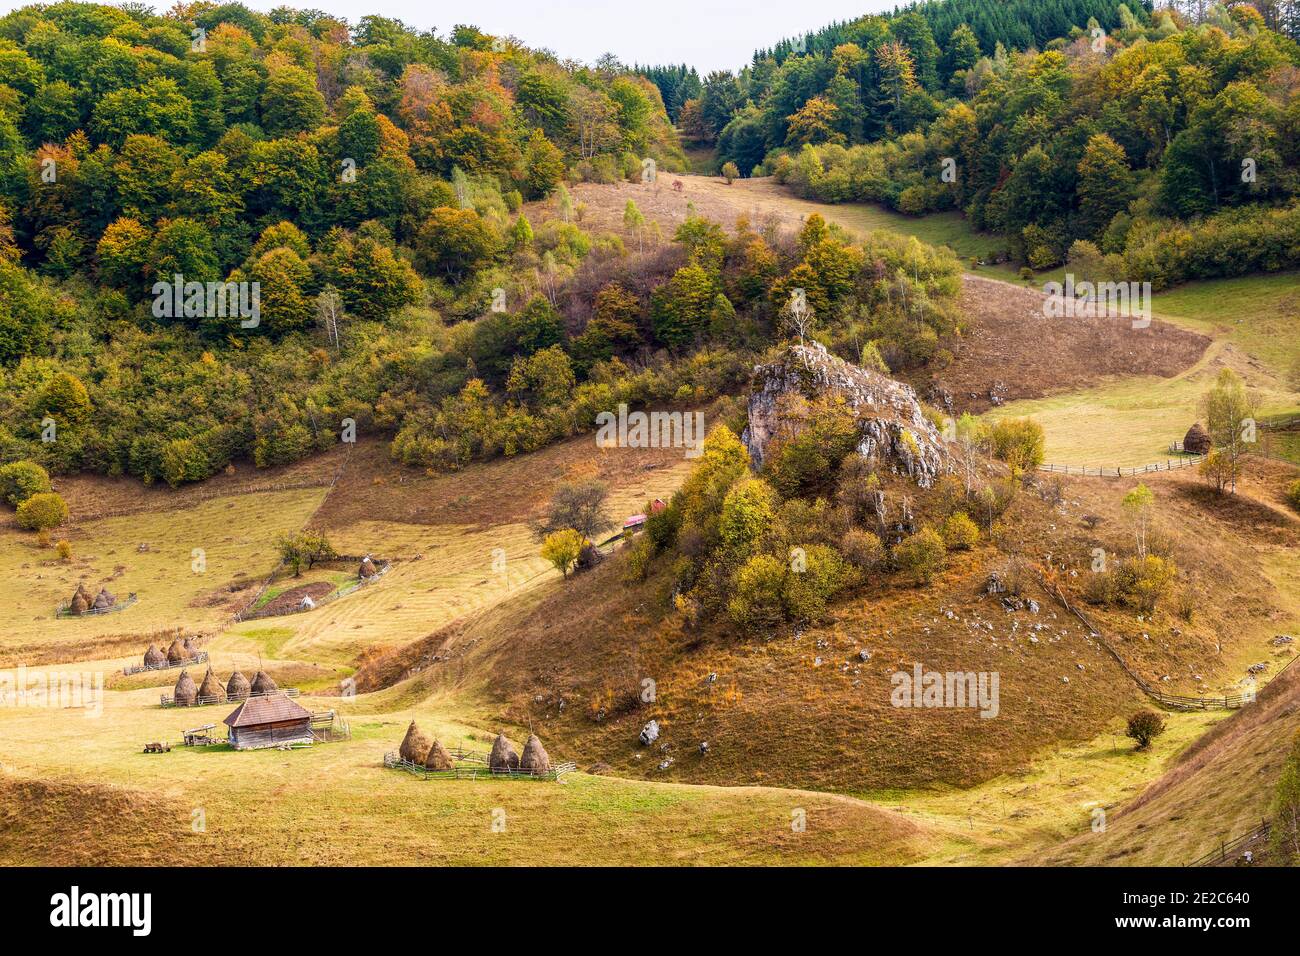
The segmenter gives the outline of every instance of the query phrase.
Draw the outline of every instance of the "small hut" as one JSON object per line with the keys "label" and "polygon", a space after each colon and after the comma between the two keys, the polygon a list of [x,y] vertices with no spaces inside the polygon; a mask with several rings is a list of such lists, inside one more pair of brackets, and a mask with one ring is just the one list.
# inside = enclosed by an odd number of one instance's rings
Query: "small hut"
{"label": "small hut", "polygon": [[168,661],[174,664],[182,662],[190,659],[184,649],[182,642],[178,638],[172,642],[168,649],[166,656]]}
{"label": "small hut", "polygon": [[496,773],[518,770],[520,765],[520,758],[512,745],[503,734],[499,734],[494,743],[489,756],[489,769]]}
{"label": "small hut", "polygon": [[232,701],[249,699],[250,691],[250,685],[248,679],[237,669],[230,676],[226,684],[226,691],[227,699]]}
{"label": "small hut", "polygon": [[263,696],[274,693],[279,690],[276,682],[263,671],[259,669],[256,673],[250,687],[250,696]]}
{"label": "small hut", "polygon": [[362,561],[358,573],[359,579],[364,580],[374,577],[378,572],[370,556],[368,554]]}
{"label": "small hut", "polygon": [[423,765],[428,756],[434,741],[421,731],[414,720],[410,724],[399,749],[400,759]]}
{"label": "small hut", "polygon": [[424,761],[425,769],[439,771],[452,770],[454,766],[451,756],[443,745],[435,739],[430,746],[427,756]]}
{"label": "small hut", "polygon": [[521,770],[533,774],[542,774],[550,772],[551,764],[547,753],[537,736],[533,733],[527,740],[519,766]]}
{"label": "small hut", "polygon": [[198,691],[198,696],[208,702],[224,703],[226,699],[226,692],[209,666]]}
{"label": "small hut", "polygon": [[283,694],[275,694],[269,697],[253,698],[243,702],[223,721],[227,727],[230,745],[235,749],[240,750],[279,746],[294,743],[311,743],[314,739],[311,728],[311,712]]}
{"label": "small hut", "polygon": [[174,703],[179,706],[190,706],[194,704],[198,695],[197,689],[187,670],[182,670],[174,689],[173,696]]}
{"label": "small hut", "polygon": [[163,665],[167,663],[166,655],[159,650],[156,645],[151,644],[145,653],[143,659],[145,667],[155,667]]}
{"label": "small hut", "polygon": [[1197,421],[1187,432],[1183,441],[1183,451],[1190,453],[1200,455],[1209,453],[1214,445],[1208,431]]}

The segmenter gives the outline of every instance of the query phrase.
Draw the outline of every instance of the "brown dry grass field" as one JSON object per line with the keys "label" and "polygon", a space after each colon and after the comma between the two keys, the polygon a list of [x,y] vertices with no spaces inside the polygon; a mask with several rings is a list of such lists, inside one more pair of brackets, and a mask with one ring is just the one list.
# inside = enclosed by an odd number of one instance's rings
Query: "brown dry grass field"
{"label": "brown dry grass field", "polygon": [[[59,479],[72,511],[73,561],[62,564],[6,518],[0,521],[0,569],[9,583],[0,666],[102,674],[108,689],[99,715],[73,708],[0,706],[0,863],[459,864],[929,864],[1185,862],[1266,809],[1283,739],[1295,729],[1292,686],[1279,682],[1255,711],[1169,714],[1169,731],[1144,753],[1123,738],[1124,720],[1145,698],[1097,640],[1030,578],[1038,610],[1008,611],[981,591],[988,572],[1011,556],[1052,575],[1074,602],[1082,597],[1094,549],[1127,555],[1134,544],[1119,502],[1134,480],[1068,478],[1021,491],[1002,535],[954,558],[929,588],[873,577],[835,606],[828,622],[796,633],[741,635],[719,625],[690,630],[671,609],[665,573],[631,583],[622,555],[566,582],[538,556],[530,524],[559,481],[582,473],[607,480],[616,519],[672,494],[691,468],[678,451],[599,449],[588,435],[527,455],[431,476],[393,464],[382,441],[361,441],[329,494],[345,448],[272,473],[241,467],[200,486],[175,490],[101,478]],[[1088,608],[1106,640],[1147,681],[1181,694],[1233,692],[1252,663],[1278,674],[1295,650],[1270,643],[1276,634],[1300,633],[1300,520],[1281,497],[1293,467],[1254,461],[1235,498],[1215,496],[1191,470],[1149,477],[1156,499],[1154,538],[1179,564],[1181,600],[1148,616]],[[1039,403],[1049,419],[1049,447],[1095,447],[1108,437],[1134,456],[1161,445],[1216,362],[1251,370],[1250,340],[1203,322],[1173,321],[1134,338],[1100,326],[1036,324],[1037,292],[967,276],[962,299],[972,327],[939,379],[962,408],[983,409],[981,394],[1002,381],[1015,411]],[[143,745],[225,717],[229,706],[165,710],[158,700],[176,681],[176,670],[123,677],[120,669],[179,629],[197,634],[219,677],[264,668],[313,710],[336,709],[351,727],[352,739],[300,750],[236,753],[223,747],[144,755]],[[275,536],[310,524],[325,529],[339,552],[391,558],[393,568],[375,583],[309,612],[231,623],[275,567]],[[496,732],[541,734],[554,760],[575,760],[581,770],[563,784],[494,780],[427,782],[381,765],[412,719],[447,744],[486,750]],[[667,232],[687,206],[730,223],[738,212],[795,223],[817,205],[792,200],[772,182],[684,178],[683,193],[661,186],[576,187],[587,218],[617,231],[629,195]],[[932,670],[997,671],[1002,679],[998,720],[959,710],[904,711],[889,706],[890,674],[918,663]],[[1121,409],[1052,419],[1051,412],[1092,393],[1101,405],[1145,388],[1173,396],[1166,418],[1126,419]],[[122,613],[72,620],[53,618],[79,581],[140,597]],[[1113,824],[1102,840],[1087,837],[1091,808],[1106,807]],[[856,230],[880,223],[843,206],[827,215]],[[637,732],[653,716],[663,731],[654,747],[638,747]],[[193,548],[203,548],[207,570],[193,571]],[[330,579],[324,570],[276,586]],[[653,703],[640,700],[646,677],[656,684]],[[340,696],[352,676],[357,696]]]}

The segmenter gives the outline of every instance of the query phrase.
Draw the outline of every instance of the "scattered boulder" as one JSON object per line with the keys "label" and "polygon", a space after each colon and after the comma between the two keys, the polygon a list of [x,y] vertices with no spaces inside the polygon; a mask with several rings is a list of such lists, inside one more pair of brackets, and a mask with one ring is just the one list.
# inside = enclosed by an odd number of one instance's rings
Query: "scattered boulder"
{"label": "scattered boulder", "polygon": [[240,670],[236,670],[231,675],[226,684],[226,694],[229,701],[239,701],[246,700],[250,694],[250,683]]}
{"label": "scattered boulder", "polygon": [[173,698],[175,704],[183,706],[193,705],[198,695],[198,691],[194,682],[186,670],[182,670],[174,689]]}
{"label": "scattered boulder", "polygon": [[643,728],[639,736],[639,740],[642,745],[647,746],[651,744],[659,737],[660,729],[658,722],[652,719]]}
{"label": "scattered boulder", "polygon": [[547,753],[537,736],[533,733],[527,740],[519,765],[520,769],[532,774],[542,774],[551,771],[551,763]]}
{"label": "scattered boulder", "polygon": [[520,768],[520,758],[513,746],[503,734],[499,734],[495,740],[489,756],[489,769],[493,772],[506,772],[516,770]]}
{"label": "scattered boulder", "polygon": [[1201,455],[1209,453],[1214,445],[1208,431],[1197,421],[1191,427],[1186,434],[1183,441],[1183,448],[1185,452]]}
{"label": "scattered boulder", "polygon": [[404,760],[418,764],[423,765],[428,757],[434,741],[420,730],[414,720],[410,724],[403,740],[399,748],[399,756]]}
{"label": "scattered boulder", "polygon": [[429,770],[444,771],[454,769],[454,764],[451,756],[444,746],[435,739],[431,744],[424,762],[425,768]]}

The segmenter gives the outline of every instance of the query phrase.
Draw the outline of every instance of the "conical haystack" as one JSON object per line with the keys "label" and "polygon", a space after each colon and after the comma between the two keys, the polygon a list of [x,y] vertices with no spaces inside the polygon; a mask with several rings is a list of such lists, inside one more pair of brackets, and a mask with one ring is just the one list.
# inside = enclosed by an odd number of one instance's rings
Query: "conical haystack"
{"label": "conical haystack", "polygon": [[187,670],[183,670],[175,686],[173,697],[175,704],[183,706],[189,706],[194,704],[198,693],[197,689]]}
{"label": "conical haystack", "polygon": [[167,660],[166,655],[161,652],[156,645],[151,644],[145,653],[143,658],[145,666],[156,666],[165,664]]}
{"label": "conical haystack", "polygon": [[410,724],[399,749],[399,755],[401,759],[423,765],[433,744],[432,740],[419,729],[414,719]]}
{"label": "conical haystack", "polygon": [[114,598],[103,587],[92,603],[92,609],[103,610],[112,607],[115,602]]}
{"label": "conical haystack", "polygon": [[1196,454],[1207,454],[1212,450],[1213,444],[1208,431],[1198,422],[1193,424],[1186,434],[1183,443],[1183,448],[1185,452]]}
{"label": "conical haystack", "polygon": [[169,647],[166,656],[168,661],[172,663],[178,663],[189,659],[180,640],[176,638]]}
{"label": "conical haystack", "polygon": [[361,563],[358,574],[360,579],[366,579],[374,576],[377,572],[375,565],[370,557],[366,556]]}
{"label": "conical haystack", "polygon": [[426,769],[440,771],[453,769],[453,761],[445,747],[438,741],[434,739],[423,764]]}
{"label": "conical haystack", "polygon": [[512,745],[503,734],[499,734],[494,743],[489,758],[489,769],[493,772],[505,772],[519,769],[520,759]]}
{"label": "conical haystack", "polygon": [[90,603],[82,592],[79,589],[74,595],[69,608],[71,613],[79,615],[83,614],[90,608]]}
{"label": "conical haystack", "polygon": [[191,637],[187,636],[182,640],[182,647],[188,657],[193,657],[197,655],[197,648],[193,643]]}
{"label": "conical haystack", "polygon": [[549,757],[536,734],[528,736],[520,763],[520,769],[533,774],[541,774],[549,772],[551,768]]}
{"label": "conical haystack", "polygon": [[226,684],[226,694],[229,701],[246,700],[250,694],[250,685],[248,680],[240,671],[236,670],[230,676]]}
{"label": "conical haystack", "polygon": [[255,675],[250,688],[250,693],[255,696],[260,696],[276,692],[278,689],[277,683],[262,670],[258,670]]}
{"label": "conical haystack", "polygon": [[198,692],[198,696],[207,701],[215,700],[215,702],[222,703],[226,701],[226,692],[209,666]]}

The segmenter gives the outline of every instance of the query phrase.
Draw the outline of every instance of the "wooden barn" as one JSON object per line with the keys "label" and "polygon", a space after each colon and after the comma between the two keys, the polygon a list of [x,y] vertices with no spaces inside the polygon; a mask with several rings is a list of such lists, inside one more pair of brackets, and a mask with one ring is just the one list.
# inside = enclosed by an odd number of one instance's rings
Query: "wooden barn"
{"label": "wooden barn", "polygon": [[224,721],[229,729],[228,733],[230,745],[238,750],[277,746],[300,742],[312,743],[311,712],[283,694],[274,694],[269,696],[252,698],[241,703]]}

